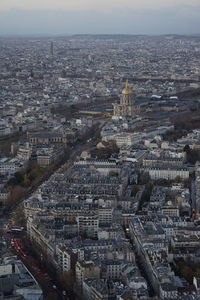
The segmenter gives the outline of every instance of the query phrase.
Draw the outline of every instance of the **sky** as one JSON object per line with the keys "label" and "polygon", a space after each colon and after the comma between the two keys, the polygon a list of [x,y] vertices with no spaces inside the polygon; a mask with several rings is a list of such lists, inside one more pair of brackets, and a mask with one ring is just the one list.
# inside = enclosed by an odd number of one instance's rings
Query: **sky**
{"label": "sky", "polygon": [[57,35],[80,34],[174,34],[200,34],[200,0],[0,0],[0,35],[33,35]]}

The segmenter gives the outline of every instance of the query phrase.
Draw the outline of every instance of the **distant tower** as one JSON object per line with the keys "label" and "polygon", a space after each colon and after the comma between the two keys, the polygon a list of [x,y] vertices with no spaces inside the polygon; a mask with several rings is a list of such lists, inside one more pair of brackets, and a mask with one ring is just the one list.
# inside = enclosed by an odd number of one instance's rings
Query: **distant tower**
{"label": "distant tower", "polygon": [[49,45],[49,55],[52,56],[54,55],[54,48],[53,41],[51,41]]}
{"label": "distant tower", "polygon": [[113,104],[113,108],[114,108],[113,114],[116,116],[134,116],[138,113],[139,109],[139,107],[135,105],[134,96],[133,98],[133,93],[129,86],[128,81],[126,81],[124,89],[122,90],[122,94],[120,98],[120,103],[118,104]]}

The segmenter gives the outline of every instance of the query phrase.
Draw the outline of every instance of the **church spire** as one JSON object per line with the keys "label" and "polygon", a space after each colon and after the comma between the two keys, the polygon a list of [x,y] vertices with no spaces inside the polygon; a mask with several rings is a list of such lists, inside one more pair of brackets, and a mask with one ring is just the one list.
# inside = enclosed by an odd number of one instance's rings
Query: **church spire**
{"label": "church spire", "polygon": [[122,90],[122,94],[129,95],[127,94],[132,94],[132,91],[129,86],[128,80],[126,80],[124,89]]}

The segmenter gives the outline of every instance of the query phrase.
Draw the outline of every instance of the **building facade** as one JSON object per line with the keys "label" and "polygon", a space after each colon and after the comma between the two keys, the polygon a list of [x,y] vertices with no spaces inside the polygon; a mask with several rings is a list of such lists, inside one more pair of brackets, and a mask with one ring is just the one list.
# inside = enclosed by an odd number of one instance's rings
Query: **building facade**
{"label": "building facade", "polygon": [[122,90],[122,94],[120,98],[120,103],[118,104],[113,104],[113,112],[114,116],[134,116],[138,113],[139,109],[139,107],[135,105],[135,102],[133,98],[133,93],[129,86],[128,81],[127,81],[125,85],[125,88]]}

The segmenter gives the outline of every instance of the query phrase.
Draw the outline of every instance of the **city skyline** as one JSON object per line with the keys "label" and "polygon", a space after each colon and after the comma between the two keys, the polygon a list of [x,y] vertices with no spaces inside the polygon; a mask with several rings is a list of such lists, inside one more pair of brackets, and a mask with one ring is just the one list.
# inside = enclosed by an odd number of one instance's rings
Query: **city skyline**
{"label": "city skyline", "polygon": [[[100,300],[104,299],[123,300],[170,300],[200,300],[200,113],[200,36],[174,35],[169,36],[95,35],[74,35],[68,36],[18,36],[0,37],[0,241],[0,298],[14,300],[30,299],[41,300]],[[44,14],[37,18],[38,28],[43,28],[39,20]],[[25,29],[28,19],[26,15],[26,20],[22,20]],[[56,24],[56,19],[51,19],[52,27]],[[123,22],[120,18],[116,18],[120,26]],[[124,10],[124,16],[128,14],[128,10]]]}

